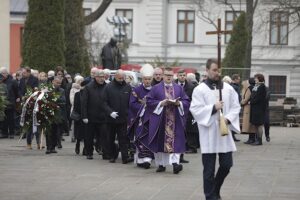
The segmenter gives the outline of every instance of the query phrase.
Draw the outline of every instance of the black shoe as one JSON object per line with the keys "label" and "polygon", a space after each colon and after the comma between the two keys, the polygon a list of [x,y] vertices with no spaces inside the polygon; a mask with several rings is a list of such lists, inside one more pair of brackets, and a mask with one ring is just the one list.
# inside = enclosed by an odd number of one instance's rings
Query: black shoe
{"label": "black shoe", "polygon": [[58,144],[57,147],[58,149],[62,149],[62,145],[60,144]]}
{"label": "black shoe", "polygon": [[56,153],[58,152],[54,149],[50,150],[51,153]]}
{"label": "black shoe", "polygon": [[78,155],[80,152],[80,146],[77,142],[75,149],[75,153]]}
{"label": "black shoe", "polygon": [[102,159],[105,160],[110,160],[110,158],[108,156],[104,155],[102,155]]}
{"label": "black shoe", "polygon": [[62,136],[61,141],[65,141],[65,140]]}
{"label": "black shoe", "polygon": [[165,167],[161,165],[160,164],[156,171],[157,172],[165,172],[166,171],[166,167]]}
{"label": "black shoe", "polygon": [[148,162],[144,162],[146,163],[143,163],[143,168],[145,169],[149,169],[151,165],[152,164]]}
{"label": "black shoe", "polygon": [[239,142],[240,140],[234,137],[235,138],[233,138],[235,142]]}
{"label": "black shoe", "polygon": [[262,141],[260,140],[258,140],[256,141],[250,145],[259,146],[257,145],[262,145]]}
{"label": "black shoe", "polygon": [[71,140],[72,144],[73,143],[76,141],[75,138],[72,137]]}
{"label": "black shoe", "polygon": [[183,170],[183,166],[181,164],[173,163],[173,172],[174,174],[178,174],[179,172]]}
{"label": "black shoe", "polygon": [[245,144],[251,144],[255,142],[255,140],[247,140],[247,141],[243,143]]}
{"label": "black shoe", "polygon": [[181,160],[180,158],[180,163],[189,163],[189,161],[184,159],[183,157]]}
{"label": "black shoe", "polygon": [[133,162],[135,160],[132,158],[128,158],[124,160],[123,159],[122,164],[125,164]]}
{"label": "black shoe", "polygon": [[82,155],[85,156],[87,155],[86,152],[85,148],[83,148]]}
{"label": "black shoe", "polygon": [[8,138],[8,135],[0,134],[0,138]]}
{"label": "black shoe", "polygon": [[87,158],[87,159],[92,160],[93,158],[93,156],[92,155],[88,155]]}
{"label": "black shoe", "polygon": [[191,150],[187,150],[185,153],[189,154],[193,154],[197,153],[197,149],[190,149]]}
{"label": "black shoe", "polygon": [[144,168],[144,163],[137,163],[137,167]]}
{"label": "black shoe", "polygon": [[269,142],[270,142],[270,137],[266,137],[266,141]]}
{"label": "black shoe", "polygon": [[51,154],[51,150],[47,149],[45,153],[46,154]]}
{"label": "black shoe", "polygon": [[110,159],[109,162],[111,163],[115,163],[116,162],[115,159]]}

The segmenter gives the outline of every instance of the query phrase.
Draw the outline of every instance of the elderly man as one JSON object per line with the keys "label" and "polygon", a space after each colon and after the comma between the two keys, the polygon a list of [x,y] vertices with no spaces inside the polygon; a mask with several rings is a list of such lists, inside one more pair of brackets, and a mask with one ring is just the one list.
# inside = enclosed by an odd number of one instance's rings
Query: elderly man
{"label": "elderly man", "polygon": [[150,91],[152,87],[151,84],[153,77],[153,71],[154,73],[153,67],[149,64],[145,64],[140,71],[142,75],[142,84],[134,88],[132,92],[130,97],[129,112],[129,125],[128,132],[130,139],[134,141],[136,148],[135,163],[137,163],[137,166],[142,168],[149,169],[151,165],[151,162],[154,157],[152,152],[149,150],[148,143],[149,114],[146,110],[146,96]]}
{"label": "elderly man", "polygon": [[103,71],[105,75],[105,81],[107,84],[110,83],[110,70],[108,69],[104,69]]}
{"label": "elderly man", "polygon": [[[58,146],[58,148],[61,148],[62,126],[62,124],[60,123],[55,123],[51,125],[51,134],[47,134],[46,137],[46,143],[47,149],[45,153],[47,154],[56,153],[55,147]],[[55,76],[52,82],[54,89],[60,95],[57,101],[57,103],[60,108],[60,114],[61,119],[64,119],[66,116],[66,101],[65,92],[63,88],[61,88],[62,80],[62,78],[58,76]]]}
{"label": "elderly man", "polygon": [[98,69],[97,67],[92,67],[94,68],[91,68],[90,72],[90,76],[86,77],[83,82],[83,83],[81,84],[86,85],[92,81],[94,80],[94,76],[96,72]]}
{"label": "elderly man", "polygon": [[161,82],[163,78],[163,70],[160,68],[158,67],[154,69],[154,71],[152,85],[153,86]]}
{"label": "elderly man", "polygon": [[108,126],[110,130],[108,138],[110,157],[110,162],[113,163],[115,162],[116,156],[118,153],[115,148],[115,139],[117,134],[120,149],[122,158],[122,163],[126,164],[133,161],[133,158],[129,158],[128,152],[129,144],[130,144],[129,139],[127,136],[127,120],[128,114],[129,100],[131,92],[131,88],[125,81],[125,72],[122,70],[118,70],[115,75],[114,80],[107,85],[105,91],[105,108],[108,115]]}
{"label": "elderly man", "polygon": [[165,68],[164,73],[163,81],[153,87],[147,96],[147,108],[150,113],[149,124],[149,148],[155,155],[155,160],[158,167],[157,172],[164,172],[166,169],[166,165],[173,165],[173,173],[178,174],[183,168],[181,164],[179,164],[180,160],[180,154],[185,153],[185,123],[188,112],[189,104],[189,99],[181,86],[173,82],[174,73],[171,68]]}
{"label": "elderly man", "polygon": [[94,143],[93,141],[95,137],[97,141],[97,147],[99,150],[102,146],[103,154],[103,158],[108,155],[105,147],[107,142],[105,135],[107,131],[106,124],[106,118],[104,106],[104,91],[106,86],[105,79],[105,75],[103,70],[97,69],[94,74],[94,81],[92,81],[84,88],[82,98],[82,114],[83,122],[87,125],[87,129],[85,137],[85,148],[87,156],[87,159],[93,159],[93,147]]}
{"label": "elderly man", "polygon": [[14,138],[15,130],[15,118],[16,106],[16,102],[19,102],[20,100],[19,98],[18,85],[17,81],[13,79],[13,77],[9,74],[7,69],[3,67],[1,68],[0,69],[0,73],[2,76],[2,81],[6,86],[7,92],[7,96],[8,104],[5,110],[5,118],[3,123],[2,130],[3,137],[5,137]]}

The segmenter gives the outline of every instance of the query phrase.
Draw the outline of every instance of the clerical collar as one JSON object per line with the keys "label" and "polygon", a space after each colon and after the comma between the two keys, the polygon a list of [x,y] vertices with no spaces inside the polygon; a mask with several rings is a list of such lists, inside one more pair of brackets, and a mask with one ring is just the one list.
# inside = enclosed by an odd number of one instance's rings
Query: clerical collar
{"label": "clerical collar", "polygon": [[182,86],[183,88],[185,86],[185,82],[182,83],[178,81],[178,84]]}
{"label": "clerical collar", "polygon": [[172,83],[168,84],[164,82],[165,87],[166,86],[170,86],[169,87],[174,85]]}
{"label": "clerical collar", "polygon": [[145,86],[143,83],[143,87],[148,90],[151,90],[152,86],[146,87]]}
{"label": "clerical collar", "polygon": [[222,81],[218,81],[212,80],[208,78],[208,80],[207,78],[204,82],[209,88],[213,90],[216,89],[221,89],[219,88],[223,89],[223,83]]}

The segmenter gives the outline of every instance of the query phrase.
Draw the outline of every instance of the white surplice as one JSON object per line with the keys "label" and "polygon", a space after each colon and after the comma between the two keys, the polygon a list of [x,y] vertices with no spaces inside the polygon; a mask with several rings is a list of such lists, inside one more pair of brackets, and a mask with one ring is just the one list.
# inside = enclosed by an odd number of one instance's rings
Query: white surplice
{"label": "white surplice", "polygon": [[234,141],[232,137],[231,130],[239,133],[240,131],[239,115],[241,107],[238,100],[238,96],[235,90],[229,84],[225,83],[222,90],[222,97],[224,104],[223,111],[224,117],[230,121],[230,125],[228,125],[229,133],[227,136],[221,136],[219,125],[220,112],[216,112],[216,113],[212,115],[213,108],[215,103],[219,100],[219,89],[212,90],[204,83],[202,83],[196,87],[193,92],[191,105],[190,106],[190,110],[194,118],[198,125],[201,150],[201,153],[223,153],[236,151],[236,147]]}

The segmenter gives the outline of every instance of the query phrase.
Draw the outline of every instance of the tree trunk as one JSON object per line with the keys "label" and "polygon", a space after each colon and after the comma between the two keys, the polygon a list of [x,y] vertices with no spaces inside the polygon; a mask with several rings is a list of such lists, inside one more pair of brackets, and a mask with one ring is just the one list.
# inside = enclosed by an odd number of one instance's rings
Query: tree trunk
{"label": "tree trunk", "polygon": [[93,12],[89,15],[85,17],[85,25],[88,25],[94,22],[100,18],[112,2],[112,0],[103,0],[99,7]]}
{"label": "tree trunk", "polygon": [[252,63],[252,44],[253,36],[252,38],[253,24],[253,19],[255,8],[254,4],[253,6],[253,1],[255,0],[247,0],[246,3],[246,24],[248,36],[246,49],[245,62],[245,66],[244,77],[250,77],[250,71]]}

